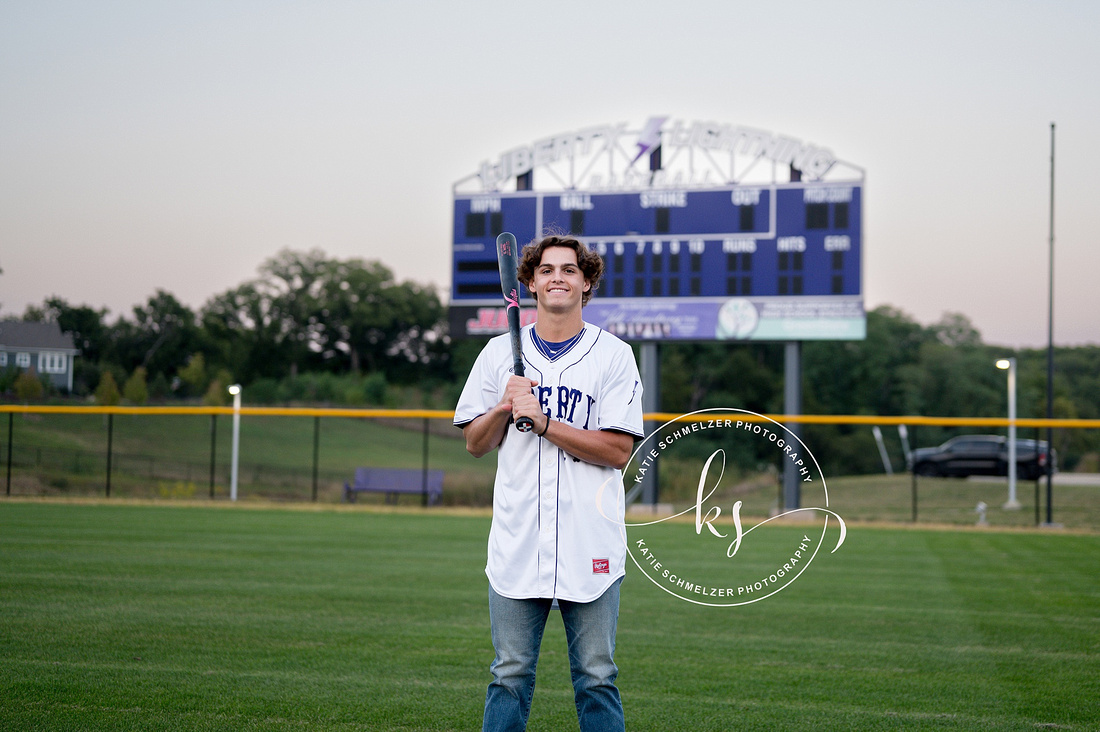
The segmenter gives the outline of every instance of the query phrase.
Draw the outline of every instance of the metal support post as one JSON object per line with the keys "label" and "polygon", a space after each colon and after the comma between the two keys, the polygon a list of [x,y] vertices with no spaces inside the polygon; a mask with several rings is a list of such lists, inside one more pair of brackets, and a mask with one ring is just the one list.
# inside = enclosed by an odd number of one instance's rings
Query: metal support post
{"label": "metal support post", "polygon": [[240,411],[241,407],[241,388],[239,384],[235,384],[228,388],[233,398],[232,441],[231,466],[231,478],[230,497],[233,502],[237,501],[238,491],[239,454]]}
{"label": "metal support post", "polygon": [[[917,523],[918,517],[918,478],[915,469],[911,469],[911,515],[913,523]],[[912,430],[913,444],[918,446],[917,435],[918,428],[915,424]]]}
{"label": "metal support post", "polygon": [[113,414],[108,413],[108,435],[106,459],[106,497],[110,497],[111,487],[112,459],[113,435]]}
{"label": "metal support post", "polygon": [[313,447],[312,480],[312,501],[316,502],[318,498],[318,481],[319,459],[319,447],[320,417],[315,415],[314,420]]}
{"label": "metal support post", "polygon": [[216,442],[217,422],[216,424],[217,415],[212,413],[211,418],[210,436],[211,434],[210,451],[209,482],[209,495],[212,500],[215,496],[216,456]]}
{"label": "metal support post", "polygon": [[9,412],[8,436],[7,443],[7,464],[6,495],[11,496],[11,481],[13,454],[13,435],[14,413]]}
{"label": "metal support post", "polygon": [[[659,346],[657,342],[648,341],[642,343],[640,347],[642,384],[643,388],[642,401],[643,412],[651,413],[659,411],[659,393],[660,389],[659,366]],[[645,475],[642,485],[642,503],[651,506],[656,506],[659,498],[658,466],[655,461]],[[644,424],[644,431],[647,436],[659,428],[660,424],[657,420]]]}
{"label": "metal support post", "polygon": [[428,480],[429,458],[429,419],[424,417],[423,424],[422,465],[422,506],[427,507],[428,503]]}
{"label": "metal support post", "polygon": [[[784,412],[788,415],[801,415],[802,396],[801,391],[801,341],[792,341],[785,344],[784,372]],[[800,487],[801,478],[795,465],[791,461],[785,460],[783,472],[783,500],[782,511],[790,511],[800,508]],[[786,425],[793,435],[800,439],[802,431],[800,423],[791,423]]]}

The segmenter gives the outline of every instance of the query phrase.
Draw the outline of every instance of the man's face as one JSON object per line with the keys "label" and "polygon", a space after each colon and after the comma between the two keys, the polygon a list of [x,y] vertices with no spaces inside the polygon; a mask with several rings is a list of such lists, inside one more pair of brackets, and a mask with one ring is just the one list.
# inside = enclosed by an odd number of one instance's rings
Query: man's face
{"label": "man's face", "polygon": [[576,253],[569,247],[552,246],[544,250],[539,264],[536,268],[529,288],[536,296],[540,307],[550,310],[567,311],[580,306],[583,294],[589,290],[590,284],[584,277],[577,261]]}

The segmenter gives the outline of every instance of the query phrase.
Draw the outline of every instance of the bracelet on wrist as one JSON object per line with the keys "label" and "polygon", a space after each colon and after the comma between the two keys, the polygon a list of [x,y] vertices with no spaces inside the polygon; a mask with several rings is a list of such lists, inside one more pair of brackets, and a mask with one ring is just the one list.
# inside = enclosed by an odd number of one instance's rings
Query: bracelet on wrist
{"label": "bracelet on wrist", "polygon": [[546,426],[542,432],[537,435],[539,437],[543,437],[547,432],[549,428],[550,420],[548,417]]}

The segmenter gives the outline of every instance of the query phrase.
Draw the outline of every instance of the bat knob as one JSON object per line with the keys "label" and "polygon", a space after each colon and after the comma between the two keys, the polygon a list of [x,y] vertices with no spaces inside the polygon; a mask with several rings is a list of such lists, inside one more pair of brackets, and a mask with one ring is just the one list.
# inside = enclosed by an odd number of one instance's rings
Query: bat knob
{"label": "bat knob", "polygon": [[533,427],[533,420],[528,417],[520,417],[515,423],[517,430],[524,433],[532,431]]}

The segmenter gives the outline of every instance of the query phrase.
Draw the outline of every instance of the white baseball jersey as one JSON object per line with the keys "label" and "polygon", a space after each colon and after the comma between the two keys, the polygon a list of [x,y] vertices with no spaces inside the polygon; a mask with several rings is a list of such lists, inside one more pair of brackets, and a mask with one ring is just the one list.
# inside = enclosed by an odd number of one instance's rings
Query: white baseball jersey
{"label": "white baseball jersey", "polygon": [[[522,433],[509,425],[499,449],[486,573],[495,592],[512,599],[553,598],[579,602],[594,601],[616,580],[624,575],[626,558],[621,471],[580,461],[533,432]],[[596,326],[585,324],[579,339],[552,359],[534,346],[529,325],[521,331],[526,376],[539,383],[534,389],[546,415],[580,429],[623,431],[639,439],[643,437],[642,386],[631,346]],[[454,425],[462,427],[497,405],[512,373],[513,361],[508,333],[491,339],[476,361],[456,407]],[[602,502],[604,517],[596,503],[600,488],[605,483]]]}

